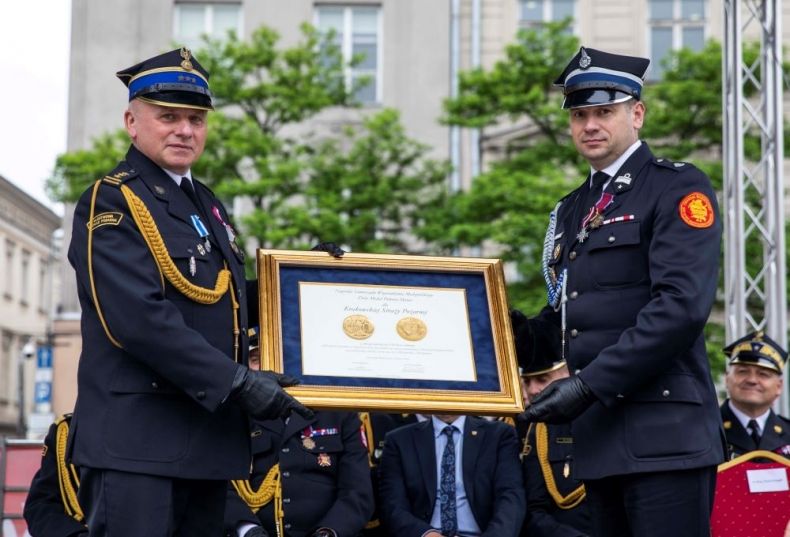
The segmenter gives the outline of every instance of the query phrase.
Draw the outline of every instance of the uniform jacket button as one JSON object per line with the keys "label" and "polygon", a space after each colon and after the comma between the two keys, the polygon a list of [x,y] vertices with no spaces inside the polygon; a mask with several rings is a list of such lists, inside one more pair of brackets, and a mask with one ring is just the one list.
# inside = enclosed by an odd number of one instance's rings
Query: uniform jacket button
{"label": "uniform jacket button", "polygon": [[284,449],[283,447],[281,451],[284,453],[288,453],[289,452],[289,448],[285,447]]}
{"label": "uniform jacket button", "polygon": [[205,399],[206,395],[205,391],[198,391],[196,395],[197,399],[201,400]]}
{"label": "uniform jacket button", "polygon": [[572,329],[570,332],[570,334],[572,338],[576,338],[578,336],[579,332],[577,329]]}
{"label": "uniform jacket button", "polygon": [[286,477],[290,477],[290,472],[288,471],[284,471],[282,474],[282,476],[288,478]]}
{"label": "uniform jacket button", "polygon": [[575,300],[578,296],[579,293],[576,291],[574,291],[569,294],[571,295],[569,295],[572,300]]}
{"label": "uniform jacket button", "polygon": [[577,255],[575,251],[571,251],[569,254],[569,258],[570,260],[574,260],[575,259]]}
{"label": "uniform jacket button", "polygon": [[291,500],[289,499],[291,498],[283,498],[282,500],[284,504],[289,504]]}
{"label": "uniform jacket button", "polygon": [[668,397],[670,395],[670,391],[668,389],[664,389],[666,390],[663,390],[662,395],[664,397]]}
{"label": "uniform jacket button", "polygon": [[284,527],[285,529],[289,529],[291,528],[291,524],[290,523],[286,523],[285,525],[284,523]]}
{"label": "uniform jacket button", "polygon": [[154,389],[158,389],[159,386],[157,382],[156,381],[152,381],[154,382],[151,382],[151,387]]}
{"label": "uniform jacket button", "polygon": [[614,243],[616,239],[613,235],[609,237],[608,240],[609,243]]}

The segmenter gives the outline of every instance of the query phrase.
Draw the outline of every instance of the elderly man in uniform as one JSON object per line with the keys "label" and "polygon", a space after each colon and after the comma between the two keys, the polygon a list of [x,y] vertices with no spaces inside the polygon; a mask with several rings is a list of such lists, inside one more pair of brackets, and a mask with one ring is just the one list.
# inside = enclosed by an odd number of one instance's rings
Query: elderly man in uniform
{"label": "elderly man in uniform", "polygon": [[[526,537],[587,537],[590,532],[589,514],[586,502],[584,485],[572,475],[573,465],[573,440],[570,424],[529,423],[523,442],[521,461],[527,497],[527,514],[521,534]],[[511,310],[511,318],[517,355],[521,370],[521,377],[525,388],[527,401],[533,400],[549,383],[569,376],[567,364],[560,354],[560,334],[558,329],[535,319],[529,320],[519,310]]]}
{"label": "elderly man in uniform", "polygon": [[790,421],[774,413],[771,407],[781,393],[783,386],[783,369],[789,354],[773,340],[762,332],[752,332],[729,345],[724,350],[730,357],[725,379],[729,399],[722,404],[721,411],[730,459],[755,450],[765,450],[774,452],[790,458]]}
{"label": "elderly man in uniform", "polygon": [[227,480],[247,476],[250,456],[247,413],[261,420],[289,415],[292,409],[309,416],[310,412],[281,389],[295,381],[270,372],[252,371],[247,368],[247,320],[257,316],[257,284],[244,279],[244,257],[222,202],[192,176],[191,168],[204,149],[212,101],[208,83],[209,75],[184,47],[153,57],[116,74],[128,89],[129,104],[123,119],[132,144],[123,162],[82,195],[75,210],[69,259],[76,272],[81,310],[82,348],[78,376],[78,394],[69,442],[70,460],[81,468],[79,498],[91,536],[212,536],[221,535]]}
{"label": "elderly man in uniform", "polygon": [[550,301],[538,317],[562,328],[564,355],[572,374],[549,385],[525,410],[529,421],[572,424],[575,466],[572,475],[585,483],[594,536],[691,537],[708,536],[717,465],[724,460],[723,430],[705,349],[703,330],[714,300],[717,283],[721,228],[714,190],[705,174],[690,164],[655,157],[638,135],[647,114],[640,95],[649,59],[618,55],[582,47],[555,83],[563,87],[573,143],[591,168],[581,185],[560,201],[550,216],[543,259]]}

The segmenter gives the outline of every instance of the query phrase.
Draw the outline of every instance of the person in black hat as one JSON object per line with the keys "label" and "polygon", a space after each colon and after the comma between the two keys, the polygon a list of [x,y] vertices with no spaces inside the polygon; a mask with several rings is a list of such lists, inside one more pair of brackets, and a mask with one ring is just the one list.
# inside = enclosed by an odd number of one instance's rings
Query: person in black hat
{"label": "person in black hat", "polygon": [[207,72],[185,47],[159,55],[116,73],[128,89],[129,103],[123,120],[132,143],[124,160],[83,194],[75,208],[69,259],[76,272],[82,316],[82,348],[78,376],[78,393],[68,445],[69,461],[80,467],[79,504],[86,507],[85,518],[91,536],[210,536],[221,535],[227,480],[248,476],[250,456],[247,414],[260,419],[278,418],[294,411],[307,417],[313,414],[281,389],[296,381],[270,372],[254,371],[247,368],[247,321],[257,324],[257,282],[245,280],[244,255],[223,203],[191,175],[191,167],[203,152],[212,102]]}
{"label": "person in black hat", "polygon": [[[521,534],[525,537],[586,537],[590,530],[589,514],[585,500],[584,484],[573,476],[573,438],[570,424],[533,423],[529,424],[522,442],[521,461],[527,496],[527,513]],[[533,400],[550,382],[570,376],[567,365],[561,354],[561,343],[559,330],[536,319],[528,320],[519,310],[510,310],[517,356],[528,402]]]}
{"label": "person in black hat", "polygon": [[548,303],[538,316],[562,330],[562,354],[572,374],[549,385],[529,406],[524,414],[530,422],[573,423],[575,478],[584,480],[594,535],[610,537],[622,535],[692,537],[709,534],[709,519],[715,487],[716,466],[724,460],[724,444],[718,404],[706,355],[703,329],[714,301],[719,267],[721,224],[714,191],[707,176],[691,164],[656,157],[638,135],[646,117],[646,105],[641,101],[643,81],[650,60],[582,47],[555,82],[563,89],[573,143],[591,167],[581,185],[561,200],[550,215],[543,256],[543,271],[548,291]]}
{"label": "person in black hat", "polygon": [[773,340],[762,332],[752,332],[727,346],[723,351],[730,356],[725,379],[729,399],[722,404],[721,412],[728,448],[728,454],[731,459],[754,450],[765,450],[774,452],[790,458],[790,421],[772,411],[772,405],[780,395],[783,387],[783,373],[788,353]]}

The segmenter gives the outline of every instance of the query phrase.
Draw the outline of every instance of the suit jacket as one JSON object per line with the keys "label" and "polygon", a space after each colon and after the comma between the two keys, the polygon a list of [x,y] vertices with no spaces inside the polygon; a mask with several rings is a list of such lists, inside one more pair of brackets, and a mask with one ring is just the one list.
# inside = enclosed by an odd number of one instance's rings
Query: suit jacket
{"label": "suit jacket", "polygon": [[[71,486],[75,493],[77,489],[77,469],[66,464],[65,460],[60,458],[58,451],[58,428],[68,431],[71,415],[66,414],[51,425],[44,440],[41,466],[32,479],[29,491],[24,504],[24,516],[30,534],[39,537],[65,537],[88,536],[88,530],[84,523],[80,512],[74,509],[76,501],[75,497],[64,496],[64,490]],[[63,478],[68,480],[65,488],[60,485]]]}
{"label": "suit jacket", "polygon": [[582,491],[580,504],[574,501],[584,483],[571,476],[574,464],[573,451],[573,440],[570,424],[537,424],[529,428],[521,457],[527,496],[527,515],[521,535],[525,537],[585,537],[592,534],[589,511]]}
{"label": "suit jacket", "polygon": [[728,448],[728,458],[732,459],[754,450],[764,450],[773,452],[790,458],[790,420],[776,414],[771,409],[758,445],[755,445],[749,433],[734,414],[728,404],[728,399],[720,407]]}
{"label": "suit jacket", "polygon": [[[514,429],[504,423],[468,416],[465,423],[462,459],[463,481],[473,515],[484,536],[510,537],[518,535],[525,512],[525,497],[518,456],[518,443]],[[388,534],[402,537],[419,537],[431,529],[430,522],[435,506],[437,487],[437,465],[432,420],[398,428],[387,435],[380,467],[381,491],[381,515]]]}
{"label": "suit jacket", "polygon": [[[248,310],[257,317],[257,285],[246,286],[242,253],[229,241],[229,234],[220,221],[229,222],[226,210],[208,188],[195,181],[195,191],[207,215],[210,251],[190,221],[197,211],[186,195],[163,170],[132,146],[123,162],[100,184],[95,202],[92,243],[89,247],[88,229],[93,188],[84,193],[75,207],[72,237],[68,257],[76,272],[81,310],[82,351],[78,371],[78,391],[68,448],[73,462],[79,466],[202,480],[246,477],[250,462],[247,417],[228,397],[238,362],[246,363]],[[128,187],[145,205],[177,270],[192,284],[212,289],[222,266],[230,268],[232,287],[214,304],[201,304],[187,297],[164,277],[130,211],[121,187]],[[87,264],[92,259],[92,276]]]}
{"label": "suit jacket", "polygon": [[[320,411],[310,421],[292,412],[287,424],[282,420],[253,421],[252,428],[253,464],[249,486],[257,491],[274,464],[279,464],[283,503],[283,530],[286,537],[304,537],[323,527],[333,529],[339,537],[353,537],[360,533],[373,512],[373,493],[370,478],[367,450],[362,440],[361,422],[355,412],[326,412]],[[274,515],[274,502],[270,501],[254,513],[231,485],[228,492],[225,514],[226,535],[236,537],[235,530],[240,522],[249,522],[263,526],[271,536],[277,536]]]}
{"label": "suit jacket", "polygon": [[[713,303],[718,279],[721,224],[715,193],[707,177],[692,165],[654,157],[644,142],[623,164],[606,189],[615,199],[603,212],[604,224],[590,231],[584,242],[577,237],[586,208],[587,181],[563,200],[559,210],[549,266],[558,275],[566,269],[565,356],[570,370],[580,376],[598,400],[573,423],[575,477],[586,480],[625,474],[688,469],[716,465],[724,460],[723,433],[702,332]],[[546,306],[540,316],[561,327],[561,314]]]}

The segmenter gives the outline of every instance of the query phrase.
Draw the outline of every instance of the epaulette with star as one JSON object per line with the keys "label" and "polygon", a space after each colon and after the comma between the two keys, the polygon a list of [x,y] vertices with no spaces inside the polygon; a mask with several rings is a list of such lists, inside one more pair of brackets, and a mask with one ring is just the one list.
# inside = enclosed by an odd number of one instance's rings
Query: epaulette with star
{"label": "epaulette with star", "polygon": [[695,168],[692,164],[686,162],[678,161],[673,161],[669,159],[659,157],[654,159],[653,163],[660,167],[666,168],[678,172],[680,172]]}
{"label": "epaulette with star", "polygon": [[112,186],[119,187],[124,183],[137,176],[138,172],[131,167],[126,161],[122,161],[112,172],[101,179],[102,182]]}

